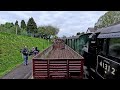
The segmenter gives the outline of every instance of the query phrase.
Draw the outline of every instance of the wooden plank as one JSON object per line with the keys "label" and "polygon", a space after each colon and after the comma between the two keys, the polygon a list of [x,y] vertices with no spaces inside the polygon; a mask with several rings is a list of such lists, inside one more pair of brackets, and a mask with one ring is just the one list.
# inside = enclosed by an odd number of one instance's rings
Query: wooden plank
{"label": "wooden plank", "polygon": [[77,55],[74,55],[76,54],[71,51],[72,50],[67,49],[63,49],[61,50],[57,49],[55,50],[56,49],[52,50],[48,56],[46,57],[49,58],[78,58]]}
{"label": "wooden plank", "polygon": [[37,68],[43,69],[46,69],[48,67],[46,66],[35,66],[35,70]]}
{"label": "wooden plank", "polygon": [[[41,55],[37,55],[37,58],[33,58],[33,77],[35,78],[44,79],[48,78],[46,79],[61,78],[83,78],[83,62],[84,64],[83,59],[84,61],[83,57],[82,57],[72,49],[64,44],[59,38],[58,40],[54,45],[50,47],[45,50],[43,50],[45,51],[39,54]],[[44,56],[46,55],[46,57],[42,57]],[[39,56],[41,57],[38,57]]]}

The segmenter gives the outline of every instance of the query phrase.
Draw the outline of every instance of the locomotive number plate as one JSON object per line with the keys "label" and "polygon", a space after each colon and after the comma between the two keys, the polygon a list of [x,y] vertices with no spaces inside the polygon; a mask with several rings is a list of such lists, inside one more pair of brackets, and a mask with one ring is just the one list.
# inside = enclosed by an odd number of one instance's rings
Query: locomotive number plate
{"label": "locomotive number plate", "polygon": [[116,62],[102,56],[98,55],[97,58],[97,62],[96,71],[98,75],[104,79],[113,79],[117,78],[119,73],[120,73],[118,69],[120,69],[120,64]]}

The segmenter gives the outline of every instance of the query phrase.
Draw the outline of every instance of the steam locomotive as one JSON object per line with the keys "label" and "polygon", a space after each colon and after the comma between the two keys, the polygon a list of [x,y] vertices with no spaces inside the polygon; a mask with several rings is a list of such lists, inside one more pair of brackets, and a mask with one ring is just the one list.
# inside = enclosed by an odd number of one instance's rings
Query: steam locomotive
{"label": "steam locomotive", "polygon": [[120,24],[116,24],[118,25],[114,25],[100,29],[93,33],[89,33],[77,36],[71,37],[67,37],[69,38],[64,39],[65,43],[77,52],[82,55],[85,59],[85,65],[87,68],[88,73],[89,71],[88,78],[93,79],[120,79]]}

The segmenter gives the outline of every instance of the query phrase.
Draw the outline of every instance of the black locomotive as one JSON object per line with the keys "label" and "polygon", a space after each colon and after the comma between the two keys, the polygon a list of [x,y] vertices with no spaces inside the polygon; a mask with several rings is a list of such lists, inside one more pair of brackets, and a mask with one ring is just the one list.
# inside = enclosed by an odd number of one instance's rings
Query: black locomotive
{"label": "black locomotive", "polygon": [[[104,28],[98,30],[94,33],[90,34],[85,34],[81,36],[87,35],[87,37],[88,38],[84,39],[84,43],[83,43],[81,48],[80,49],[78,53],[83,55],[83,56],[85,59],[85,66],[86,66],[89,73],[89,74],[88,78],[95,79],[120,79],[120,24],[116,24],[118,25],[115,25]],[[65,39],[67,46],[68,44],[71,48],[72,47],[78,48],[81,47],[81,45],[79,44],[82,42],[76,43],[75,44],[76,38],[72,38],[67,38]],[[74,40],[72,41],[75,41],[70,45],[66,42]],[[76,51],[77,49],[72,48]],[[74,46],[75,45],[77,46]]]}

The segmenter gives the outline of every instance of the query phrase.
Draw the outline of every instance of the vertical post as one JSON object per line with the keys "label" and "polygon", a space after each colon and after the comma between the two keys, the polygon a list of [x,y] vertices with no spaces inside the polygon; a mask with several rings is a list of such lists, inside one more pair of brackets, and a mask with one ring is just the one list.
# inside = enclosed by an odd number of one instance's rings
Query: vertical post
{"label": "vertical post", "polygon": [[34,67],[35,63],[33,62],[35,62],[33,58],[32,61],[33,65],[31,66],[33,66],[33,70],[31,71],[33,71],[32,75],[33,73],[33,77],[35,80],[35,67],[34,69],[35,65]]}
{"label": "vertical post", "polygon": [[44,40],[43,42],[43,50],[44,48]]}
{"label": "vertical post", "polygon": [[43,50],[44,48],[44,36],[43,38]]}
{"label": "vertical post", "polygon": [[44,48],[44,39],[43,41],[43,50]]}
{"label": "vertical post", "polygon": [[67,60],[67,78],[69,78],[69,60]]}
{"label": "vertical post", "polygon": [[73,39],[73,50],[75,50],[75,43],[74,40],[76,39]]}
{"label": "vertical post", "polygon": [[80,79],[83,79],[83,71],[84,59],[81,59],[81,68],[80,66],[81,70],[80,68],[81,72],[80,75]]}
{"label": "vertical post", "polygon": [[17,34],[17,24],[16,26],[16,36]]}
{"label": "vertical post", "polygon": [[49,44],[49,39],[47,40],[48,42],[48,46]]}
{"label": "vertical post", "polygon": [[49,72],[49,60],[47,60],[47,71],[48,79],[51,77],[48,75],[50,75]]}

